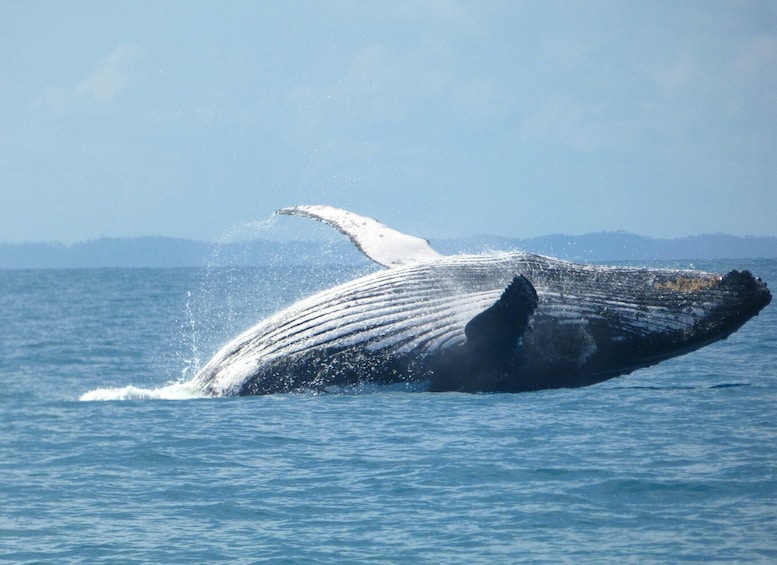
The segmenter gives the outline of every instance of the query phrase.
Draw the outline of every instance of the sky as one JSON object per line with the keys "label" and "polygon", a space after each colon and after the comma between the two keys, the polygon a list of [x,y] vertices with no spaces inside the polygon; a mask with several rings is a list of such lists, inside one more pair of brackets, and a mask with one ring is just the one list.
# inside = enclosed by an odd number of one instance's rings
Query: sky
{"label": "sky", "polygon": [[[71,243],[99,238],[156,235],[218,241],[238,232],[242,238],[263,237],[272,210],[298,204],[330,204],[376,218],[395,229],[430,238],[493,235],[519,237],[621,230],[661,238],[716,233],[777,237],[777,3],[773,1],[538,1],[372,0],[282,1],[70,1],[6,0],[0,6],[0,242],[52,241]],[[287,218],[291,237],[305,235],[304,221]]]}

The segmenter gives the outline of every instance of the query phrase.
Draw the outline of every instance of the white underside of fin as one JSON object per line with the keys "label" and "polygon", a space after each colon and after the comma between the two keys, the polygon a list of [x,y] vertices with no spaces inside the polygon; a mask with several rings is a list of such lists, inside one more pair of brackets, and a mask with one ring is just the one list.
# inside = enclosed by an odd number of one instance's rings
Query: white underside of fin
{"label": "white underside of fin", "polygon": [[361,216],[345,210],[325,205],[302,205],[276,210],[278,214],[303,216],[315,219],[327,224],[344,234],[371,260],[385,267],[395,267],[437,259],[442,256],[434,251],[427,240],[402,233],[387,227],[374,219]]}

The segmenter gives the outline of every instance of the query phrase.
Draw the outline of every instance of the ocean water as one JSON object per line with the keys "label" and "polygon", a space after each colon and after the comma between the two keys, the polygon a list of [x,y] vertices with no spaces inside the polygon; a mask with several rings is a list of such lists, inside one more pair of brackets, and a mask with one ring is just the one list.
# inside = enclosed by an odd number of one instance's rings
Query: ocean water
{"label": "ocean water", "polygon": [[[329,268],[0,271],[0,561],[19,563],[298,563],[578,563],[777,562],[777,308],[772,304],[727,341],[590,388],[519,394],[419,393],[374,389],[357,394],[295,395],[225,399],[196,398],[182,385],[229,338],[287,302],[369,270],[370,266]],[[714,271],[745,267],[777,286],[777,260],[681,263]]]}

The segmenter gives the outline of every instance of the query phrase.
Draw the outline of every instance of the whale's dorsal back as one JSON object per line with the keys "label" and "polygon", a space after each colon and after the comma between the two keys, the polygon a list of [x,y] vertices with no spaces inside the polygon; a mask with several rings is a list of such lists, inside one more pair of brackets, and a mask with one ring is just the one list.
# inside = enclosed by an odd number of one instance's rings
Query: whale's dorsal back
{"label": "whale's dorsal back", "polygon": [[301,205],[277,210],[276,214],[294,215],[313,218],[333,227],[345,235],[371,260],[385,267],[394,267],[436,259],[440,256],[425,239],[401,233],[386,226],[374,219],[365,217],[342,209],[324,205]]}

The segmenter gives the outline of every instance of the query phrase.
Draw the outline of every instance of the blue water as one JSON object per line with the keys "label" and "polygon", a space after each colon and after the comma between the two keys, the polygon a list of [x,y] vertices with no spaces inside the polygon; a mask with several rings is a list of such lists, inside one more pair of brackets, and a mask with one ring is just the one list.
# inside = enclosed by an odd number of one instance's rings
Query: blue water
{"label": "blue water", "polygon": [[[369,269],[369,267],[298,269],[0,271],[0,561],[69,563],[276,562],[286,563],[703,562],[775,563],[777,556],[777,310],[773,305],[727,340],[646,370],[585,389],[487,395],[413,393],[381,390],[339,395],[290,395],[229,399],[153,400],[177,395],[169,384],[187,380],[226,339],[289,301]],[[694,264],[705,269],[749,268],[777,286],[777,261],[719,261]],[[128,399],[86,403],[78,399],[109,389],[105,396]]]}

